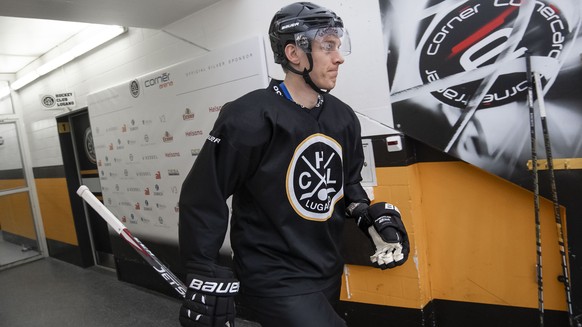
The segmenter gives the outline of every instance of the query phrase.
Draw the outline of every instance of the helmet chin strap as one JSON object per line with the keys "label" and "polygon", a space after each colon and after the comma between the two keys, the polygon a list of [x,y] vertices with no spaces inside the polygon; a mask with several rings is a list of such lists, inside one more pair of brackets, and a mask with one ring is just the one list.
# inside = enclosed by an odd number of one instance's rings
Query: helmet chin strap
{"label": "helmet chin strap", "polygon": [[295,69],[289,65],[289,63],[287,60],[286,68],[290,71],[296,74],[301,75],[307,84],[315,91],[319,94],[324,94],[329,92],[331,90],[323,90],[316,85],[311,78],[309,74],[313,69],[313,61],[311,53],[306,53],[309,63],[309,69],[305,68],[302,73],[301,71]]}

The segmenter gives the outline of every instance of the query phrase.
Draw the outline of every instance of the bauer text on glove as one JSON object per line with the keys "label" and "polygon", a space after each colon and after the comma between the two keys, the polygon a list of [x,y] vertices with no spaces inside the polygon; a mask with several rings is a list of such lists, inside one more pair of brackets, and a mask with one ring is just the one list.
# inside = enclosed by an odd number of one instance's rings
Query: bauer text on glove
{"label": "bauer text on glove", "polygon": [[211,267],[199,265],[194,273],[188,274],[187,278],[187,282],[188,289],[180,311],[179,319],[182,326],[191,327],[233,327],[236,313],[234,299],[239,289],[240,285],[239,281],[235,279],[232,272],[228,268],[217,266]]}

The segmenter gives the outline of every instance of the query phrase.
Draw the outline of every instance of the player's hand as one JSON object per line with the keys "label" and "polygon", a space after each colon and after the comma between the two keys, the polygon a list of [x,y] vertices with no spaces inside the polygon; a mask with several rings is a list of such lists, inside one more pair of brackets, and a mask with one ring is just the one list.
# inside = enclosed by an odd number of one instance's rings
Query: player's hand
{"label": "player's hand", "polygon": [[370,258],[373,263],[382,269],[392,268],[404,264],[408,258],[409,250],[409,243],[408,236],[400,215],[398,208],[388,203],[380,202],[368,207],[365,203],[360,203],[348,209],[348,213],[356,219],[357,224],[360,228],[370,239],[376,248],[375,252]]}
{"label": "player's hand", "polygon": [[238,292],[240,285],[239,281],[235,279],[231,270],[227,268],[218,266],[210,267],[201,265],[196,269],[196,273],[188,274],[187,279],[187,285],[188,287],[184,301],[180,310],[179,321],[182,326],[191,327],[234,327],[236,311],[235,308],[234,297]]}

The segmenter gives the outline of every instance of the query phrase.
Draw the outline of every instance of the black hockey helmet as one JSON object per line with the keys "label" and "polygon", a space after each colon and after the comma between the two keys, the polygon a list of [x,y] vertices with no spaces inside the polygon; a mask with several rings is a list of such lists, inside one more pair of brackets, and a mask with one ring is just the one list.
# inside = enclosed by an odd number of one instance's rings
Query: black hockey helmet
{"label": "black hockey helmet", "polygon": [[[341,47],[331,50],[338,50],[345,55],[349,54],[351,50],[349,37],[344,27],[342,19],[333,12],[325,8],[310,2],[297,2],[281,8],[274,16],[271,22],[269,30],[269,35],[272,51],[273,49],[275,63],[281,64],[285,68],[295,73],[302,75],[311,87],[321,93],[321,90],[313,84],[309,75],[312,69],[311,45],[313,41],[321,37],[332,34],[341,39]],[[310,63],[310,68],[300,72],[290,67],[287,59],[285,55],[285,46],[290,43],[295,44],[307,53]]]}
{"label": "black hockey helmet", "polygon": [[275,55],[275,62],[281,64],[286,60],[284,52],[285,46],[290,43],[295,43],[295,34],[327,27],[336,27],[343,28],[343,20],[333,12],[310,2],[297,2],[282,8],[274,16],[271,22],[269,30],[269,35],[272,49]]}

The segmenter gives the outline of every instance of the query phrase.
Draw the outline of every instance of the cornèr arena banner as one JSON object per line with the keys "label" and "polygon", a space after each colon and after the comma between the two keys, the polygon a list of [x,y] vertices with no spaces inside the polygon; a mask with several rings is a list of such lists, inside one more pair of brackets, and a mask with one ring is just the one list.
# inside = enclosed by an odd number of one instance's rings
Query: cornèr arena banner
{"label": "corn\u00e8r arena banner", "polygon": [[262,38],[256,37],[223,49],[215,50],[203,56],[144,75],[89,96],[89,113],[104,204],[130,229],[131,233],[146,240],[176,245],[178,232],[178,199],[181,186],[217,117],[223,104],[257,88],[265,88],[268,82]]}
{"label": "corn\u00e8r arena banner", "polygon": [[[498,0],[422,0],[418,1],[398,0],[379,0],[383,21],[392,106],[395,128],[414,138],[529,189],[529,173],[525,165],[531,157],[525,56],[526,50],[532,54],[532,70],[542,75],[543,90],[554,158],[574,158],[582,156],[582,78],[580,30],[582,11],[582,2],[578,0],[540,0],[536,1]],[[537,128],[538,153],[543,153],[543,139],[538,115]]]}

